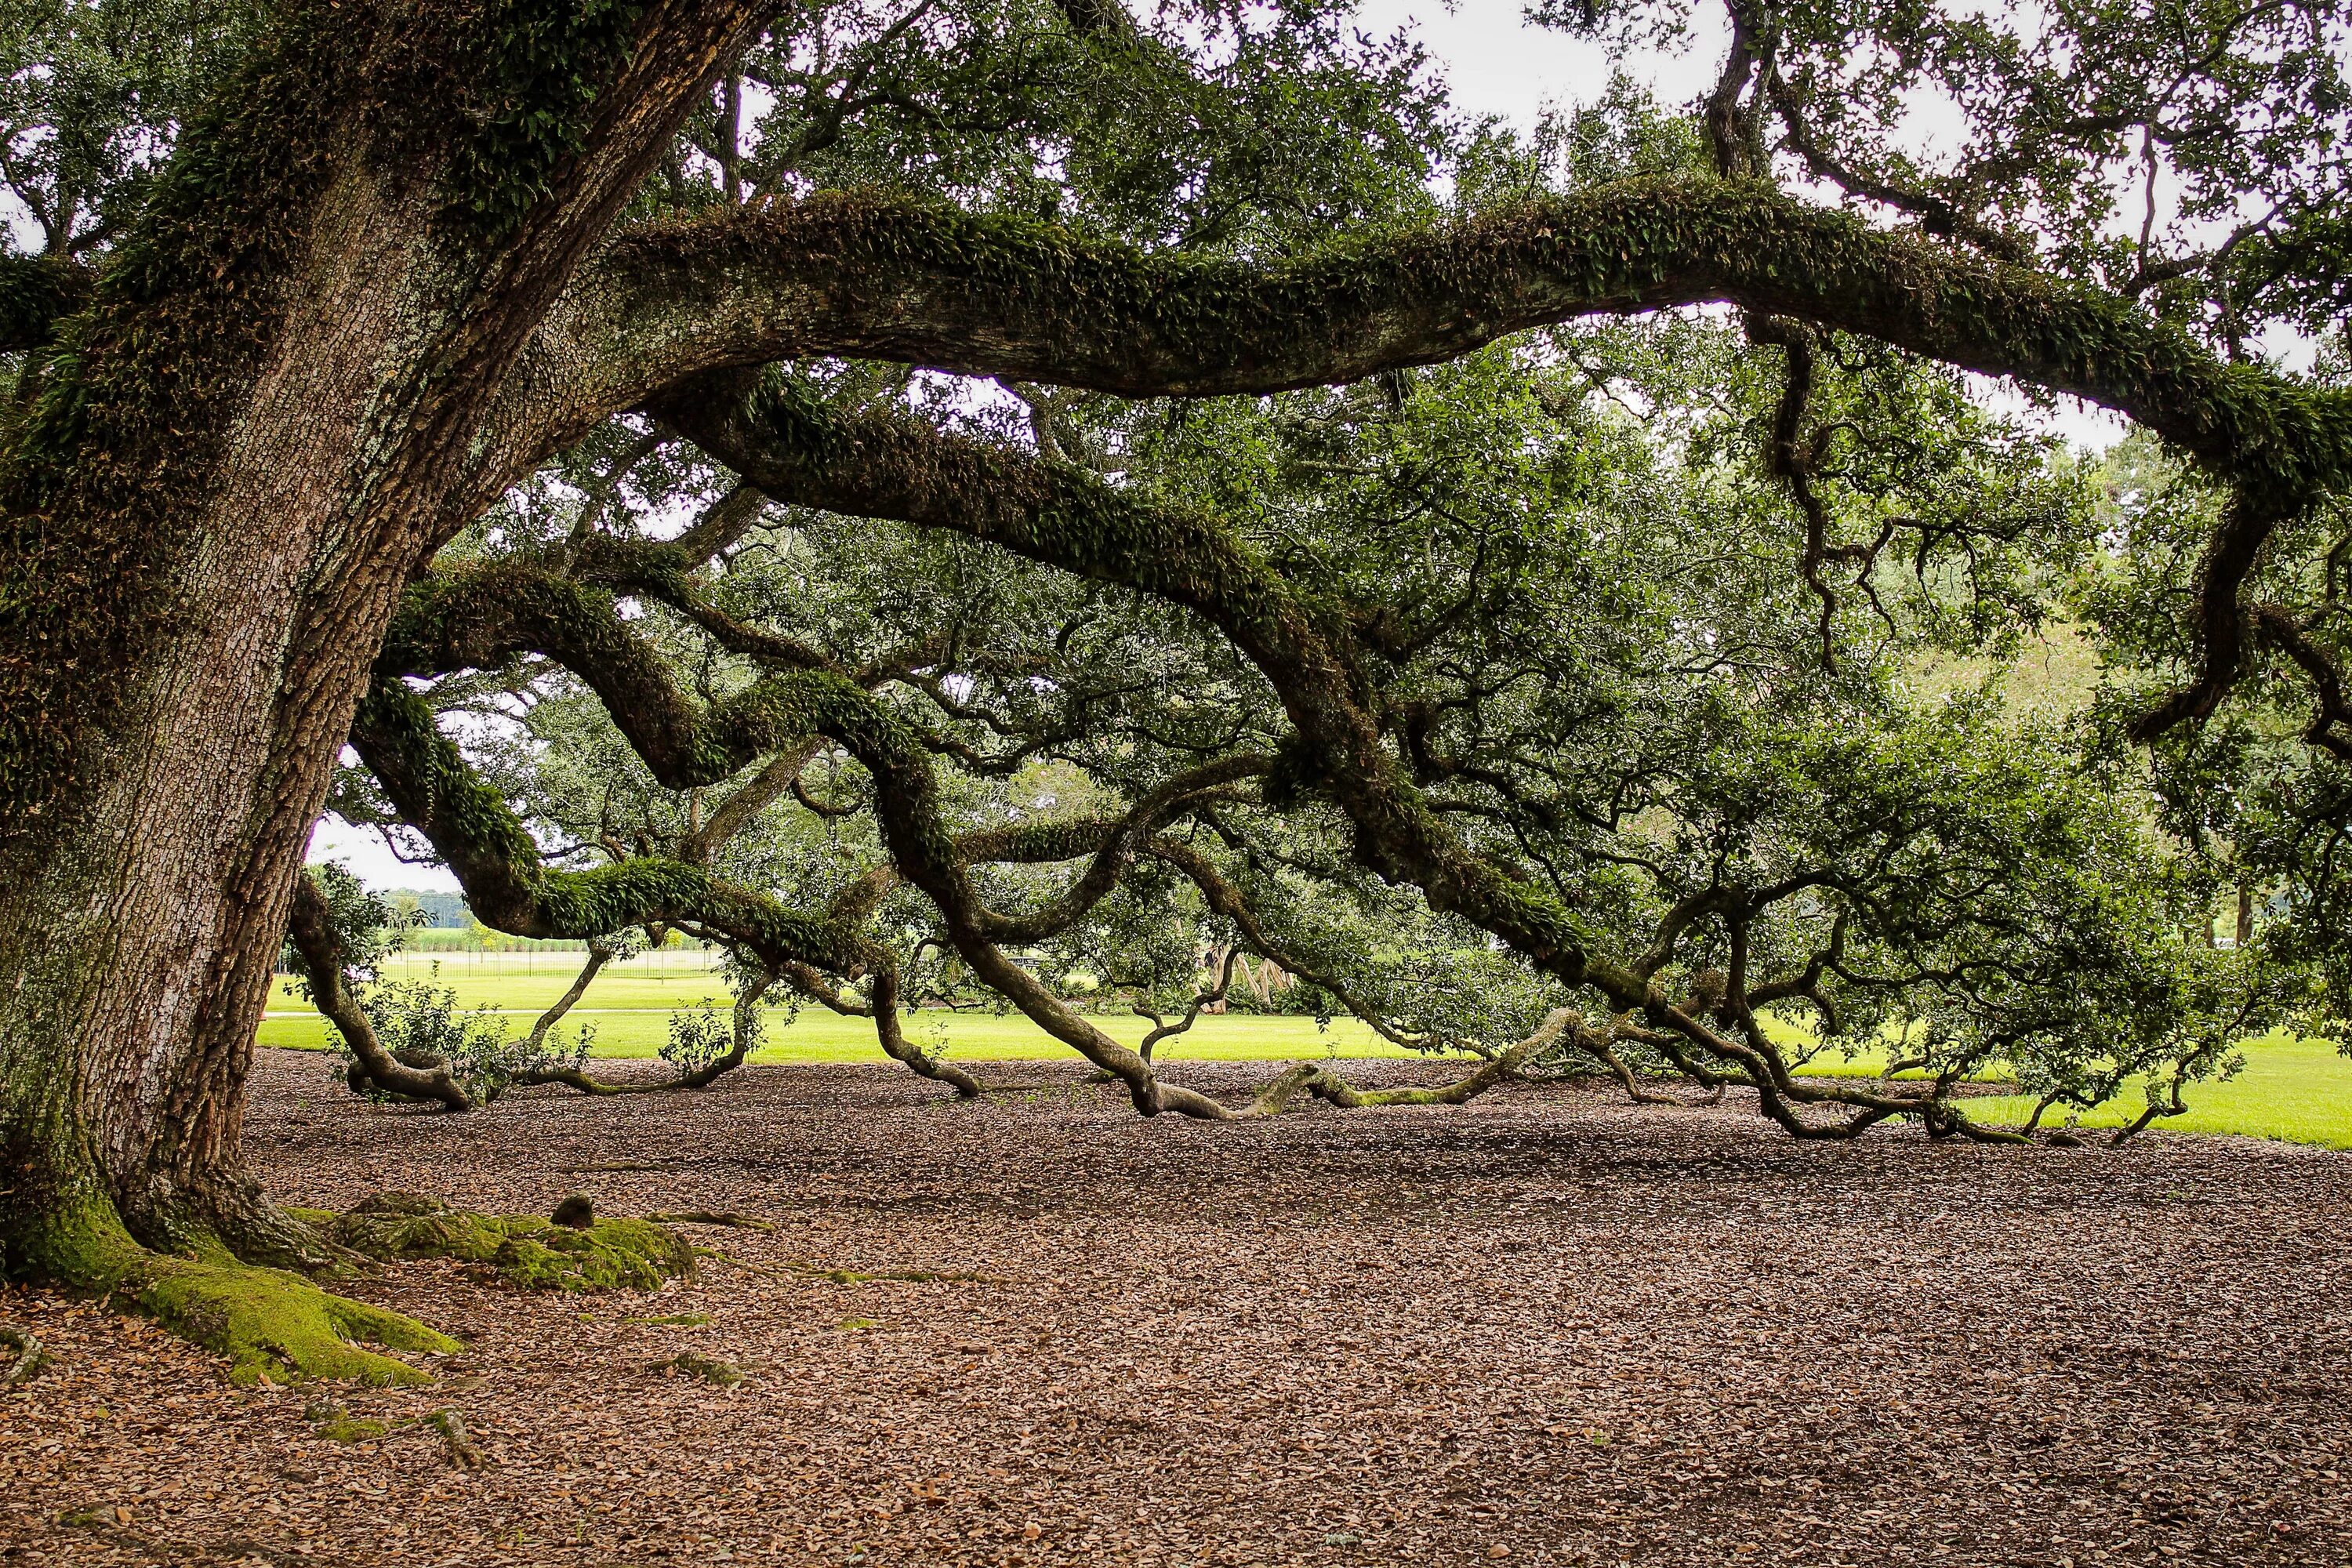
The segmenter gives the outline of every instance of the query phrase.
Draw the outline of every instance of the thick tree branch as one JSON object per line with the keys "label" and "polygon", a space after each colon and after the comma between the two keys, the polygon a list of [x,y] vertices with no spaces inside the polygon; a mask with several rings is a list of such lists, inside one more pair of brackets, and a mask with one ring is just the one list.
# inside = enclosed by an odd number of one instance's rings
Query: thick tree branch
{"label": "thick tree branch", "polygon": [[832,353],[1136,395],[1262,393],[1358,379],[1385,368],[1447,360],[1507,333],[1588,315],[1724,301],[1871,336],[1961,367],[2076,395],[2128,414],[2224,477],[2260,478],[2310,496],[2336,489],[2352,466],[2352,402],[2253,368],[2228,365],[2124,298],[1881,230],[1757,183],[1642,179],[1537,201],[1457,225],[1343,239],[1270,268],[1142,250],[1002,216],[974,216],[908,198],[843,193],[624,234],[594,265],[548,329],[604,367],[579,387],[603,412],[633,405],[699,371]]}
{"label": "thick tree branch", "polygon": [[1005,446],[944,436],[913,418],[877,415],[844,418],[803,395],[748,389],[731,376],[664,402],[663,416],[772,494],[854,515],[880,517],[969,534],[1082,574],[1123,583],[1198,610],[1223,631],[1271,679],[1301,738],[1294,754],[1316,760],[1315,787],[1328,788],[1360,826],[1360,847],[1382,874],[1423,887],[1435,909],[1458,910],[1511,942],[1525,957],[1568,984],[1602,984],[1620,1007],[1647,1005],[1650,987],[1643,978],[1590,963],[1585,942],[1565,908],[1533,884],[1515,881],[1465,847],[1433,811],[1386,746],[1346,627],[1299,599],[1277,573],[1206,517],[1144,500],[1079,468],[1045,464]]}
{"label": "thick tree branch", "polygon": [[567,429],[716,367],[832,353],[1136,395],[1265,392],[1356,379],[1390,367],[1446,360],[1509,332],[1588,315],[1717,301],[1867,335],[1958,366],[2079,395],[2131,416],[2237,489],[2240,500],[2209,552],[2198,583],[2207,662],[2194,683],[2147,717],[2144,736],[2210,712],[2242,667],[2246,628],[2238,596],[2255,553],[2278,521],[2343,489],[2352,472],[2352,400],[2251,366],[2227,364],[2126,298],[1885,231],[1749,181],[1634,180],[1532,203],[1455,226],[1343,239],[1272,268],[1144,251],[1032,223],[873,195],[833,195],[635,232],[617,240],[549,327],[548,353],[593,369],[566,382],[580,405],[550,418]]}
{"label": "thick tree branch", "polygon": [[[1193,608],[1222,629],[1275,686],[1299,736],[1285,757],[1314,767],[1287,784],[1328,792],[1355,823],[1357,853],[1381,875],[1421,887],[1433,909],[1459,913],[1503,939],[1528,962],[1568,985],[1592,984],[1616,1012],[1633,1012],[1717,1060],[1734,1064],[1759,1088],[1766,1112],[1800,1137],[1839,1135],[1804,1121],[1796,1106],[1830,1101],[1887,1116],[1943,1114],[1939,1102],[1794,1081],[1778,1055],[1720,1031],[1674,1001],[1642,970],[1593,952],[1569,910],[1545,888],[1514,879],[1465,845],[1415,786],[1382,736],[1347,626],[1301,600],[1279,574],[1208,518],[1136,495],[1072,466],[1049,464],[1004,445],[947,436],[909,416],[839,416],[808,396],[730,375],[664,402],[662,416],[772,495],[851,515],[877,517],[971,535],[1068,571],[1124,584]],[[1034,979],[1007,963],[1007,984],[1036,990]]]}

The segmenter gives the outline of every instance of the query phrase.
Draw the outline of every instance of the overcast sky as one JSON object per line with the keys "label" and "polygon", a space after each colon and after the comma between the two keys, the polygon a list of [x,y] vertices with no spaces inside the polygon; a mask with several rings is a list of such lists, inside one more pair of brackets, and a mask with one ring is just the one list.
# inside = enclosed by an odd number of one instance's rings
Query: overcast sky
{"label": "overcast sky", "polygon": [[[1463,109],[1502,116],[1522,130],[1531,129],[1545,107],[1597,99],[1607,84],[1609,62],[1592,44],[1526,24],[1519,0],[1466,0],[1451,9],[1423,0],[1371,0],[1360,13],[1364,29],[1380,37],[1411,25],[1426,45]],[[314,832],[311,858],[337,858],[371,887],[456,889],[456,881],[445,869],[402,864],[385,848],[378,836],[328,818]],[[1710,34],[1684,54],[1641,62],[1660,97],[1671,101],[1695,97],[1706,89],[1717,66],[1717,41]],[[2058,419],[2057,427],[2076,443],[2103,447],[2121,436],[2122,423],[2100,411],[2087,409]]]}

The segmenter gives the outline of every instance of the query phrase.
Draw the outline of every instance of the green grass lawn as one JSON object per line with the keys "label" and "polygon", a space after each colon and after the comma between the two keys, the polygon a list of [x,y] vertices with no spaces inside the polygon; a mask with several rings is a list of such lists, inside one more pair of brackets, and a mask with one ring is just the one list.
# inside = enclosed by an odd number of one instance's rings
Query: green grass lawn
{"label": "green grass lawn", "polygon": [[[2166,1131],[2269,1137],[2352,1149],[2352,1064],[2324,1044],[2273,1037],[2245,1046],[2246,1068],[2235,1079],[2192,1088],[2188,1115],[2154,1124]],[[608,967],[565,1023],[593,1023],[596,1058],[650,1058],[665,1041],[669,1014],[709,998],[724,1007],[727,989],[702,954],[668,952]],[[1202,1018],[1188,1034],[1162,1042],[1162,1058],[1273,1061],[1327,1057],[1409,1057],[1353,1019],[1336,1019],[1321,1029],[1311,1017],[1228,1016]],[[579,967],[570,953],[404,955],[386,969],[389,979],[431,979],[456,991],[461,1005],[505,1009],[519,1034],[569,986]],[[918,1043],[968,1061],[1069,1058],[1070,1051],[1020,1016],[958,1015],[926,1010],[908,1017],[908,1034]],[[788,1026],[780,1011],[771,1016],[770,1042],[752,1059],[764,1063],[881,1061],[870,1024],[806,1005]],[[282,982],[257,1038],[262,1045],[319,1049],[326,1044],[325,1022]],[[2008,1097],[1970,1100],[1969,1114],[1988,1124],[2014,1124],[2032,1113],[2029,1099]],[[2116,1127],[2137,1113],[2140,1102],[2135,1091],[2082,1119],[2085,1127]],[[1139,1018],[1102,1015],[1097,1026],[1129,1045],[1139,1041],[1148,1026]],[[1821,1058],[1806,1071],[1856,1075],[1878,1070],[1878,1060]]]}
{"label": "green grass lawn", "polygon": [[[2231,1080],[2192,1085],[2183,1095],[2190,1109],[2184,1116],[2158,1120],[2150,1126],[2168,1131],[2236,1134],[2279,1139],[2335,1148],[2352,1148],[2352,1064],[2324,1042],[2272,1037],[2244,1045],[2245,1068]],[[1972,1118],[1989,1123],[2018,1123],[2032,1113],[2032,1101],[2022,1098],[1970,1100],[1966,1108]],[[2137,1089],[2081,1119],[2084,1127],[2115,1127],[2135,1118],[2145,1104]],[[2059,1120],[2053,1112],[2044,1122],[2053,1126]]]}
{"label": "green grass lawn", "polygon": [[[578,1023],[595,1026],[594,1058],[651,1058],[667,1039],[669,1015],[708,998],[723,1009],[730,1000],[724,983],[694,954],[662,953],[607,968],[564,1021],[566,1033]],[[1163,1042],[1154,1053],[1162,1059],[1282,1060],[1333,1055],[1356,1058],[1414,1055],[1387,1043],[1354,1018],[1335,1019],[1322,1030],[1311,1017],[1224,1016],[1200,1018],[1191,1031]],[[386,980],[427,980],[456,992],[460,1006],[500,1008],[520,1034],[569,987],[579,968],[571,954],[440,954],[402,956],[385,968]],[[1074,1054],[1023,1016],[922,1011],[907,1017],[906,1032],[915,1043],[967,1060],[1068,1058]],[[883,1060],[870,1021],[840,1016],[806,1003],[788,1026],[781,1010],[771,1014],[769,1041],[751,1059],[764,1063]],[[281,979],[257,1037],[261,1045],[318,1049],[327,1044],[326,1022]],[[1150,1026],[1133,1016],[1099,1015],[1093,1019],[1105,1032],[1132,1046]]]}

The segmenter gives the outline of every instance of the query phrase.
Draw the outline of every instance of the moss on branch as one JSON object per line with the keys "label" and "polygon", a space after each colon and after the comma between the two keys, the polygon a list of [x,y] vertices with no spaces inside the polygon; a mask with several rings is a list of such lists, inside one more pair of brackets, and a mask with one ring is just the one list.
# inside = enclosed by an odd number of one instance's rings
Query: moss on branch
{"label": "moss on branch", "polygon": [[580,871],[553,870],[541,865],[536,844],[500,795],[474,773],[454,743],[437,731],[430,707],[398,682],[378,679],[362,703],[352,731],[352,742],[405,820],[424,833],[457,877],[476,914],[496,929],[528,937],[595,938],[638,925],[689,921],[724,934],[775,963],[800,960],[836,973],[859,973],[875,956],[859,936],[831,922],[793,911],[761,894],[719,879],[699,865],[649,857]]}
{"label": "moss on branch", "polygon": [[[1504,334],[1586,315],[1722,300],[1856,331],[1975,371],[2018,377],[2116,407],[2185,448],[2220,475],[2308,495],[2340,489],[2352,467],[2352,401],[2255,367],[2230,365],[2125,297],[1883,229],[1756,182],[1646,177],[1538,199],[1455,224],[1349,234],[1273,266],[1155,252],[1004,214],[973,214],[908,195],[843,192],[648,229],[621,238],[602,265],[615,357],[651,378],[618,393],[624,402],[657,393],[706,366],[841,352],[1139,395],[1266,392],[1357,379],[1385,368],[1447,360]],[[679,357],[639,363],[625,345],[646,341],[658,321]]]}

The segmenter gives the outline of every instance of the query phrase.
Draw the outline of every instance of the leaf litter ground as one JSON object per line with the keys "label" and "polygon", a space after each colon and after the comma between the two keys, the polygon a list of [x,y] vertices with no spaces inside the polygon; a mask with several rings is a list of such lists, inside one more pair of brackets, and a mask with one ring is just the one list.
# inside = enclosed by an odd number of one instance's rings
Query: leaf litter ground
{"label": "leaf litter ground", "polygon": [[[1137,1120],[1115,1093],[1040,1063],[992,1066],[1008,1091],[963,1106],[892,1068],[755,1067],[701,1094],[588,1101],[535,1090],[467,1119],[371,1110],[331,1090],[316,1055],[262,1052],[247,1135],[257,1172],[284,1202],[345,1209],[380,1190],[424,1191],[482,1211],[541,1213],[576,1189],[611,1215],[735,1211],[776,1227],[685,1226],[709,1257],[697,1279],[655,1294],[516,1295],[453,1264],[405,1263],[350,1289],[465,1336],[429,1390],[231,1389],[217,1361],[148,1327],[45,1290],[0,1290],[0,1322],[37,1333],[60,1364],[0,1400],[0,1563],[2342,1563],[2352,1559],[2351,1155],[2277,1144],[2154,1135],[2124,1152],[1979,1149],[1894,1132],[1850,1145],[1796,1145],[1742,1110],[1636,1110],[1593,1090],[1510,1089],[1461,1109],[1302,1112],[1241,1127]],[[1173,1070],[1200,1087],[1240,1092],[1263,1068],[1194,1063]],[[1418,1063],[1381,1063],[1368,1082],[1429,1075]],[[464,1464],[445,1411],[483,1462]]]}

